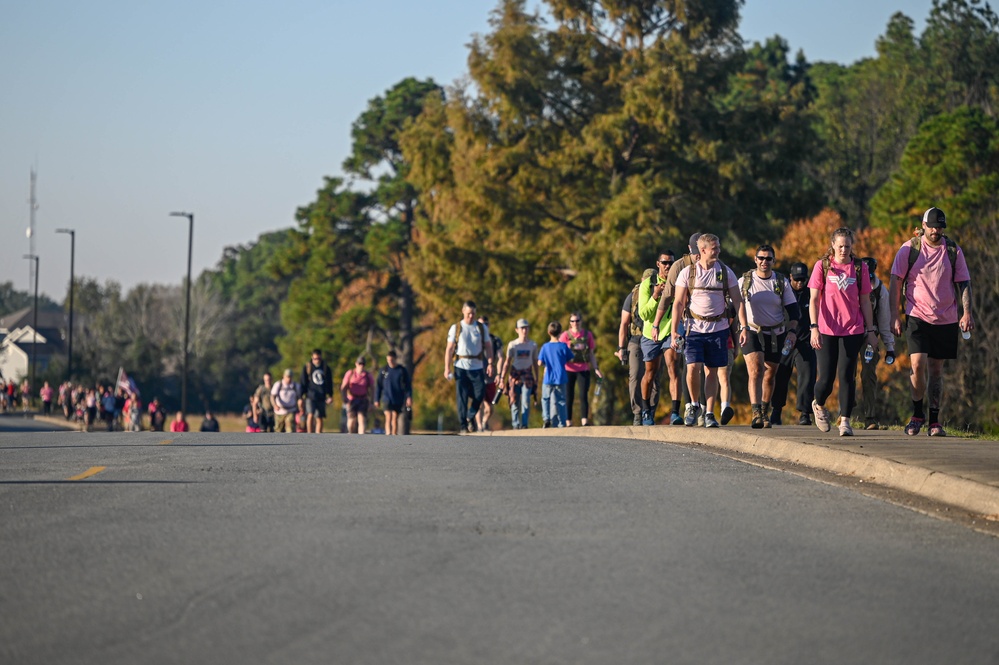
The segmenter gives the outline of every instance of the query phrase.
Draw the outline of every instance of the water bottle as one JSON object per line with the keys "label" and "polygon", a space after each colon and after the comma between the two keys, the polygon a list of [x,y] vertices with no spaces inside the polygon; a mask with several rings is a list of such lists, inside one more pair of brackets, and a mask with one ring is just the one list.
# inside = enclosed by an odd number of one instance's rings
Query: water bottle
{"label": "water bottle", "polygon": [[874,350],[871,344],[868,344],[864,353],[864,363],[870,363],[873,358],[874,354]]}
{"label": "water bottle", "polygon": [[602,390],[602,386],[603,378],[598,377],[596,381],[596,387],[594,393],[594,397],[600,397]]}
{"label": "water bottle", "polygon": [[886,352],[885,362],[888,366],[894,364],[896,356],[894,350],[890,350]]}
{"label": "water bottle", "polygon": [[685,342],[685,338],[681,336],[673,341],[673,347],[676,354],[682,354],[684,350]]}
{"label": "water bottle", "polygon": [[783,356],[788,356],[793,348],[793,344],[791,339],[787,338],[784,344],[781,352]]}
{"label": "water bottle", "polygon": [[497,386],[497,387],[495,395],[491,403],[494,405],[498,404],[503,394],[498,385]]}
{"label": "water bottle", "polygon": [[970,340],[971,336],[971,334],[970,330],[966,330],[962,331],[962,338],[965,340]]}

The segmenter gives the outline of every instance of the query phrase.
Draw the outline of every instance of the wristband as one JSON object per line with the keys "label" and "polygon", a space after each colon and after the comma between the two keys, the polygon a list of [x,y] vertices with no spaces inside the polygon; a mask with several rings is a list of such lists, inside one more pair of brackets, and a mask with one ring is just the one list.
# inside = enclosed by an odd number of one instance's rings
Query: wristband
{"label": "wristband", "polygon": [[810,329],[814,330],[818,329],[818,324],[816,323],[811,323],[809,327]]}
{"label": "wristband", "polygon": [[659,329],[660,326],[658,325],[653,325],[652,328],[655,329]]}

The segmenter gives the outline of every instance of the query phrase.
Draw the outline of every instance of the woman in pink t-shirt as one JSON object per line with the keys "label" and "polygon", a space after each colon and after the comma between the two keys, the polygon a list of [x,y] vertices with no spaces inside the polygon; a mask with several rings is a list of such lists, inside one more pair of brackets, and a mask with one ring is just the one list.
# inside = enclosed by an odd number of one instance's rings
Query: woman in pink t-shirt
{"label": "woman in pink t-shirt", "polygon": [[591,370],[601,380],[603,376],[598,367],[595,352],[595,339],[593,333],[583,327],[583,318],[581,312],[576,311],[571,313],[569,318],[570,328],[562,333],[558,340],[567,345],[573,354],[572,360],[564,365],[568,376],[567,395],[567,426],[571,426],[573,406],[575,400],[576,386],[579,383],[581,402],[581,424],[585,426],[589,425],[589,389],[591,381]]}
{"label": "woman in pink t-shirt", "polygon": [[832,392],[834,379],[839,379],[840,436],[853,436],[850,418],[856,395],[856,367],[861,350],[867,344],[878,347],[869,295],[871,291],[870,275],[865,265],[853,255],[853,232],[847,228],[840,228],[833,232],[828,256],[815,263],[808,284],[810,290],[811,346],[816,349],[817,371],[814,400],[812,406],[816,425],[823,433],[830,430],[829,412],[823,405]]}

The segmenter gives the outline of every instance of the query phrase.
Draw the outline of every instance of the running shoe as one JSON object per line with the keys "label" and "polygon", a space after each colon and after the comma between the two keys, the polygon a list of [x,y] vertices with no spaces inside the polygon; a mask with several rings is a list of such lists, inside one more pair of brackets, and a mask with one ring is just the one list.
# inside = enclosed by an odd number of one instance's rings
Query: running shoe
{"label": "running shoe", "polygon": [[854,432],[849,422],[842,422],[839,426],[839,434],[841,437],[848,436],[853,436]]}
{"label": "running shoe", "polygon": [[727,425],[731,420],[734,416],[734,411],[731,406],[725,406],[721,412],[721,425]]}
{"label": "running shoe", "polygon": [[692,427],[696,424],[700,410],[699,404],[688,403],[685,410],[684,419],[684,425],[688,427]]}
{"label": "running shoe", "polygon": [[642,415],[636,415],[633,419],[633,426],[640,426],[642,425],[643,417]]}
{"label": "running shoe", "polygon": [[932,437],[942,437],[946,436],[946,432],[940,423],[930,423],[928,430],[928,435]]}
{"label": "running shoe", "polygon": [[704,416],[704,428],[717,428],[720,426],[713,413],[714,412],[707,412]]}
{"label": "running shoe", "polygon": [[646,410],[642,412],[642,425],[646,426],[650,426],[654,425],[654,416],[652,410]]}
{"label": "running shoe", "polygon": [[919,433],[926,419],[922,418],[912,417],[909,422],[905,427],[904,430],[907,435],[914,436]]}
{"label": "running shoe", "polygon": [[682,418],[678,412],[672,412],[670,416],[670,425],[683,425],[684,423],[683,416]]}
{"label": "running shoe", "polygon": [[819,406],[813,399],[812,406],[813,413],[815,420],[815,424],[818,429],[823,432],[829,432],[831,427],[829,420],[829,411],[822,406]]}
{"label": "running shoe", "polygon": [[876,421],[868,420],[865,429],[871,431],[880,429],[879,425]]}
{"label": "running shoe", "polygon": [[798,420],[798,425],[803,426],[809,426],[812,424],[810,415],[806,413],[802,413]]}

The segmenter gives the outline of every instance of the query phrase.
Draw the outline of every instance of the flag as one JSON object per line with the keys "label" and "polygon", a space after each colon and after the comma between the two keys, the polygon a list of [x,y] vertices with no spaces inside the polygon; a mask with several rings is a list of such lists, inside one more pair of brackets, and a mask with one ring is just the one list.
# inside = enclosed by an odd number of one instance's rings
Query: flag
{"label": "flag", "polygon": [[129,377],[122,367],[120,367],[116,384],[118,388],[123,390],[135,396],[140,396],[140,392],[137,385],[131,377]]}

